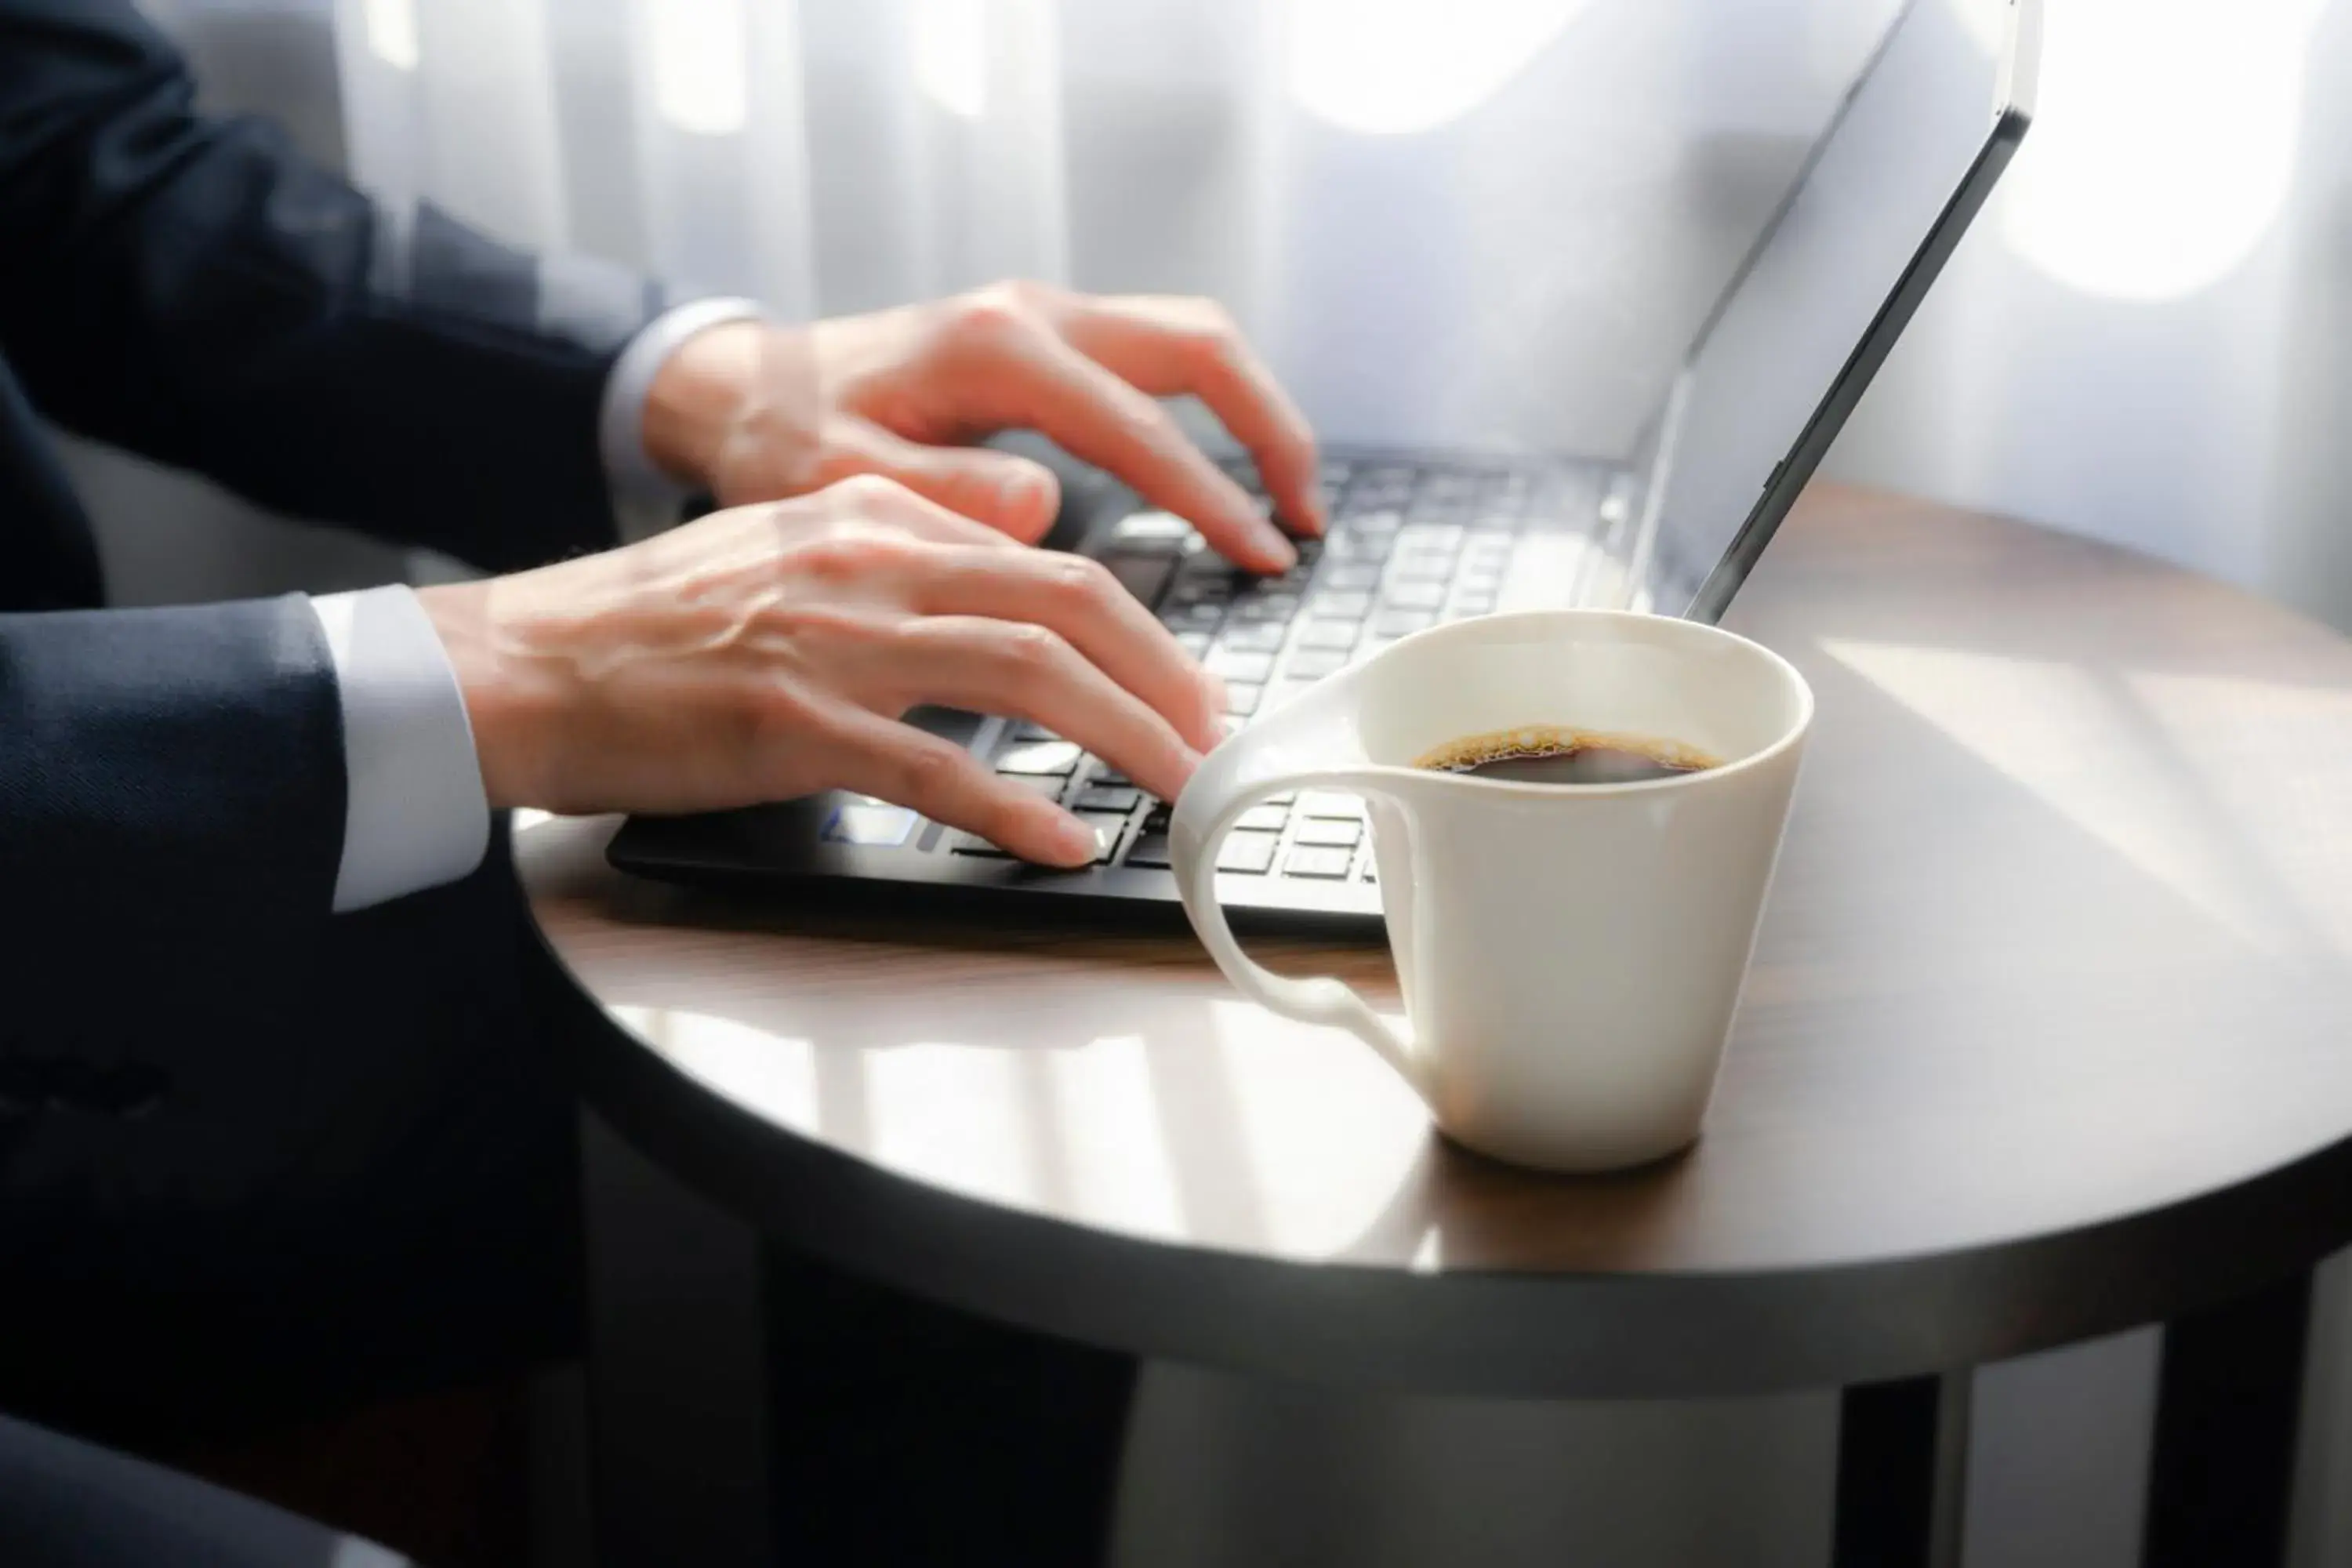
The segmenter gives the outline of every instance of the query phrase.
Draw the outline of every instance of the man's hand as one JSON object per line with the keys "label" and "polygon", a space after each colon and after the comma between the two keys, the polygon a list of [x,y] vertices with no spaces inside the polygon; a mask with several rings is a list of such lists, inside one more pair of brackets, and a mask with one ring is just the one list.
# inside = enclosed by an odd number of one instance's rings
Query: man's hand
{"label": "man's hand", "polygon": [[1296,552],[1235,484],[1192,444],[1157,397],[1195,395],[1253,455],[1281,517],[1302,532],[1322,531],[1315,445],[1307,423],[1217,304],[1192,298],[1082,296],[1033,283],[1003,283],[951,300],[785,330],[745,321],[712,328],[683,344],[657,376],[648,400],[645,436],[653,459],[680,479],[707,485],[723,506],[805,493],[855,474],[878,474],[1025,542],[1049,528],[1058,502],[1052,474],[1024,458],[962,445],[1001,429],[1034,428],[1079,458],[1116,473],[1151,503],[1192,521],[1211,544],[1242,566],[1271,573],[1289,566]]}
{"label": "man's hand", "polygon": [[723,809],[842,788],[897,801],[1043,864],[1085,865],[1096,853],[1092,832],[1055,805],[995,774],[961,748],[897,721],[912,706],[936,704],[1033,720],[1105,757],[1151,792],[1171,800],[1218,733],[1223,693],[1106,570],[1082,558],[1039,552],[881,478],[856,478],[801,499],[723,511],[636,545],[509,577],[419,591],[459,677],[490,804],[573,813]]}

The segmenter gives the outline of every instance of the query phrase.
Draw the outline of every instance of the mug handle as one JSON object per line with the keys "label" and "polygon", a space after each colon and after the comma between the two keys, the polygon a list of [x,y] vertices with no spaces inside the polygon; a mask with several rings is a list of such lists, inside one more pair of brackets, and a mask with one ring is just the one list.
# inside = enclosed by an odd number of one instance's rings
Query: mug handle
{"label": "mug handle", "polygon": [[1350,767],[1286,769],[1283,747],[1270,731],[1307,702],[1301,701],[1289,712],[1264,720],[1213,752],[1181,795],[1171,821],[1171,841],[1181,900],[1202,943],[1225,976],[1244,994],[1276,1014],[1303,1023],[1345,1028],[1367,1044],[1416,1091],[1426,1096],[1425,1076],[1411,1042],[1381,1017],[1357,992],[1336,977],[1291,978],[1276,974],[1250,958],[1236,940],[1216,895],[1216,862],[1224,839],[1241,816],[1269,795],[1297,789],[1321,787],[1395,799],[1371,770]]}

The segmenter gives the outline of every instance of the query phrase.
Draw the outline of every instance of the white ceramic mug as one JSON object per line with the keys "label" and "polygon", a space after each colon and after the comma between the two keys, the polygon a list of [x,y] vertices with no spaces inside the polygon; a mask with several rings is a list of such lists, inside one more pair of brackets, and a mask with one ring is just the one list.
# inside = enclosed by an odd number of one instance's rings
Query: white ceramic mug
{"label": "white ceramic mug", "polygon": [[[1217,747],[1181,795],[1172,819],[1173,858],[1184,907],[1211,954],[1239,990],[1285,1016],[1352,1030],[1403,1076],[1457,1142],[1504,1160],[1559,1171],[1604,1171],[1662,1157],[1695,1141],[1714,1084],[1787,817],[1814,704],[1802,677],[1775,653],[1711,626],[1626,613],[1573,610],[1486,616],[1424,630],[1313,688]],[[1239,816],[1268,795],[1306,788],[1350,792],[1366,798],[1381,895],[1410,1027],[1402,1034],[1339,980],[1278,977],[1242,952],[1217,901],[1217,848]],[[1552,726],[1682,742],[1722,760],[1714,769],[1631,784],[1565,786],[1477,778],[1411,765],[1448,742],[1524,726]]]}

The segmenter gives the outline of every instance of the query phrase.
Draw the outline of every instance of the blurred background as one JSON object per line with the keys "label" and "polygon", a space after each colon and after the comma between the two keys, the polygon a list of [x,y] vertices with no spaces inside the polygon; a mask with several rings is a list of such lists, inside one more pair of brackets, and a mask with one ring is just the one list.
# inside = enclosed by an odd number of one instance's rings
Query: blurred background
{"label": "blurred background", "polygon": [[[192,50],[212,106],[278,116],[305,146],[397,203],[423,197],[518,243],[582,249],[803,317],[870,309],[1023,274],[1094,289],[1213,292],[1231,304],[1328,437],[1615,450],[1623,447],[1883,29],[1895,0],[150,0]],[[2108,539],[2239,583],[2352,630],[2352,446],[2337,435],[2352,411],[2352,0],[2051,0],[2038,118],[2022,154],[1839,444],[1828,471]],[[1560,1408],[1336,1400],[1169,1368],[1156,1370],[1139,1415],[1121,1537],[1124,1563],[1818,1562],[1825,1536],[1833,1403],[1825,1395],[1707,1406]],[[2134,1562],[2155,1359],[2152,1331],[1979,1373],[1968,1562],[2094,1567]],[[74,453],[121,597],[147,601],[353,584],[447,569],[380,546],[269,521],[195,483],[85,447]],[[2344,1486],[2344,1279],[2324,1274],[2296,1542],[2301,1563],[2352,1561]],[[1997,3],[1919,0],[1989,51]]]}
{"label": "blurred background", "polygon": [[[1021,273],[1096,289],[1181,289],[1227,299],[1332,436],[1438,440],[1465,432],[1601,449],[1650,407],[1657,380],[1880,31],[1895,0],[150,0],[196,51],[215,99],[286,118],[307,145],[394,198],[423,196],[519,242],[582,248],[800,315],[862,310]],[[2338,0],[2235,0],[2226,23],[2194,0],[2052,0],[2039,122],[2023,153],[1841,444],[1832,471],[2113,539],[2253,586],[2343,625],[2352,624],[2352,541],[2337,521],[2347,411],[2343,198],[2352,157],[2352,5]],[[193,583],[190,572],[317,572],[319,552],[251,535],[215,551],[184,537],[123,562],[129,586]],[[1997,10],[1974,0],[1921,0],[1981,34]]]}

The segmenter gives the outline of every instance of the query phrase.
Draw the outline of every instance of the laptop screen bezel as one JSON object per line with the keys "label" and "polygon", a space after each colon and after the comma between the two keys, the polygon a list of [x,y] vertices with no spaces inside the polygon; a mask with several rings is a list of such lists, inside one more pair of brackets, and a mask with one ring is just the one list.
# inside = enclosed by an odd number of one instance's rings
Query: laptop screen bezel
{"label": "laptop screen bezel", "polygon": [[1710,625],[1721,619],[1933,284],[1994,189],[2032,121],[2032,96],[2038,61],[2042,0],[2012,0],[1997,98],[1987,140],[1786,456],[1769,476],[1758,500],[1687,606],[1674,614]]}

